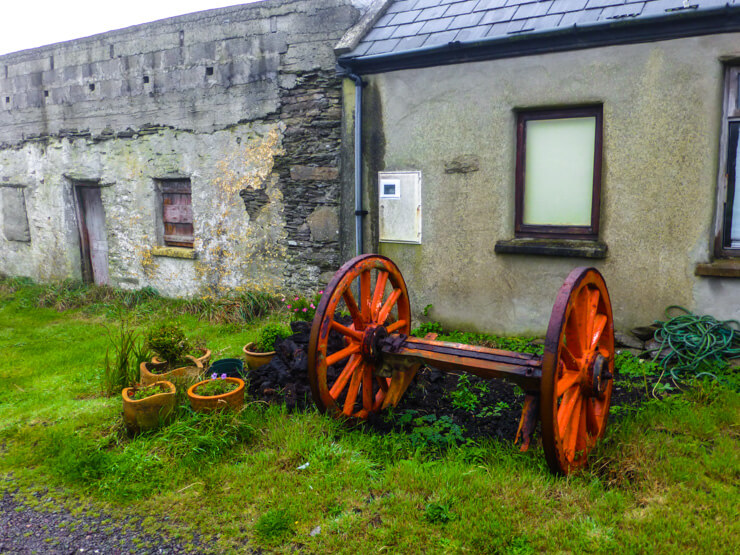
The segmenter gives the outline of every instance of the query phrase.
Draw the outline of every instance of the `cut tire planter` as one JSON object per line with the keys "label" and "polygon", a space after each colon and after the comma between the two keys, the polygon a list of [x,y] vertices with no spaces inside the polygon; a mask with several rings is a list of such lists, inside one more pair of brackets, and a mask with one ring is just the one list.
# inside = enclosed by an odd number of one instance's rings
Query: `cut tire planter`
{"label": "cut tire planter", "polygon": [[251,342],[243,347],[244,356],[249,368],[254,369],[258,368],[270,362],[277,352],[274,351],[264,353],[253,351],[254,346],[254,342]]}
{"label": "cut tire planter", "polygon": [[238,387],[234,390],[220,395],[210,396],[204,396],[198,395],[195,391],[198,387],[212,380],[204,380],[190,386],[187,393],[192,409],[197,412],[204,412],[227,409],[238,410],[242,408],[244,403],[245,382],[238,378],[227,377],[225,380],[237,383]]}
{"label": "cut tire planter", "polygon": [[133,392],[133,388],[126,388],[122,390],[124,422],[129,433],[134,434],[157,428],[171,416],[175,407],[176,391],[174,384],[165,380],[154,381],[152,385],[158,384],[166,389],[166,391],[138,400],[129,397]]}
{"label": "cut tire planter", "polygon": [[244,376],[244,361],[237,358],[228,358],[214,361],[209,370],[208,375],[217,374],[219,377],[224,374],[228,377],[234,377],[238,378]]}
{"label": "cut tire planter", "polygon": [[151,362],[142,362],[140,365],[140,383],[143,385],[149,385],[161,380],[191,379],[198,379],[203,375],[204,369],[199,359],[191,358],[195,364],[192,366],[180,367],[167,372],[160,373],[152,372],[152,370],[160,369],[165,367],[167,363],[165,361],[161,361],[155,357]]}

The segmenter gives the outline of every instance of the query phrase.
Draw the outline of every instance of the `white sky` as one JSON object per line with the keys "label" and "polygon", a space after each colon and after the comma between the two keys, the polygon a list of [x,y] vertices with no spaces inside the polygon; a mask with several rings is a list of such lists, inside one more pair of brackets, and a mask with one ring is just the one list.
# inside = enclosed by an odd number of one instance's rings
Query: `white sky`
{"label": "white sky", "polygon": [[262,0],[0,0],[0,54],[4,54],[86,36],[178,15],[227,6],[256,2]]}

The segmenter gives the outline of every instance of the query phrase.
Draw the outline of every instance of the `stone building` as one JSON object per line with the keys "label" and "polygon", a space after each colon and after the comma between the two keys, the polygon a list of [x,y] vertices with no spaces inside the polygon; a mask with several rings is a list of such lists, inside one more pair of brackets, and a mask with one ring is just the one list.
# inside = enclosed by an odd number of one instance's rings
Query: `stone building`
{"label": "stone building", "polygon": [[[720,318],[740,318],[740,190],[736,187],[740,156],[738,86],[740,74],[740,3],[736,0],[379,0],[363,23],[347,34],[339,47],[339,64],[355,77],[345,81],[345,113],[352,113],[360,96],[362,191],[364,250],[383,253],[399,263],[415,309],[432,304],[431,316],[448,324],[504,333],[545,332],[556,293],[569,271],[576,266],[594,266],[601,270],[610,289],[616,327],[624,328],[664,318],[663,309],[675,304]],[[354,205],[343,201],[343,229],[349,253],[355,236]],[[343,179],[344,198],[351,198],[356,186],[348,156]],[[344,147],[351,150],[352,126],[345,129]],[[364,81],[359,96],[351,83]]]}
{"label": "stone building", "polygon": [[0,272],[44,281],[61,278],[77,278],[129,288],[152,286],[165,295],[192,295],[234,288],[313,289],[340,264],[339,210],[340,190],[341,79],[337,76],[333,48],[345,31],[359,19],[369,0],[272,0],[181,16],[67,42],[0,56]]}

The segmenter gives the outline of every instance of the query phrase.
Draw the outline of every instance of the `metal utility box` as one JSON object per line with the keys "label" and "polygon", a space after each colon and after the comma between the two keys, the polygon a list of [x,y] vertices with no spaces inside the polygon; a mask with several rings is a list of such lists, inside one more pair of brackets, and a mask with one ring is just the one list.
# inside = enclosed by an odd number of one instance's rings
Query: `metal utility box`
{"label": "metal utility box", "polygon": [[421,244],[421,172],[415,171],[405,172],[379,172],[378,177],[379,199],[379,242],[386,242]]}

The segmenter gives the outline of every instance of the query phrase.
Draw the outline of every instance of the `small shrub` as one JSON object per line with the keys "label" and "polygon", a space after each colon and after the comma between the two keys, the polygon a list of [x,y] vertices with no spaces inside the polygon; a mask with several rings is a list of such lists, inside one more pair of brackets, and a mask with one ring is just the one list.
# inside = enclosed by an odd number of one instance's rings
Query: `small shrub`
{"label": "small shrub", "polygon": [[259,517],[254,527],[255,536],[264,543],[274,545],[278,544],[290,537],[295,533],[293,528],[294,516],[290,511],[282,509],[270,509]]}
{"label": "small shrub", "polygon": [[268,324],[263,328],[257,341],[255,342],[254,347],[257,352],[269,352],[273,351],[275,347],[275,343],[277,339],[282,339],[291,335],[291,330],[287,326],[280,324]]}
{"label": "small shrub", "polygon": [[184,356],[191,350],[191,346],[187,340],[181,327],[173,323],[165,323],[152,328],[146,333],[145,345],[161,359],[168,362],[171,368],[181,363],[188,363]]}

